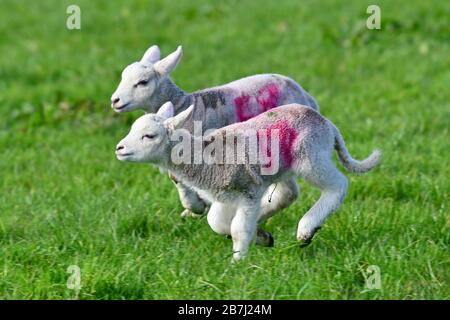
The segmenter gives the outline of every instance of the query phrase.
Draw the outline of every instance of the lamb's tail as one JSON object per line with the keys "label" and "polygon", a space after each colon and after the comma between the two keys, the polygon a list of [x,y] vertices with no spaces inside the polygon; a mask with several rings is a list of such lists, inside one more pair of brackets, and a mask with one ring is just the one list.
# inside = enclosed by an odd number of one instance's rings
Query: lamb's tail
{"label": "lamb's tail", "polygon": [[379,162],[381,158],[381,151],[377,149],[373,151],[371,155],[365,159],[361,161],[353,159],[346,147],[342,136],[337,128],[333,125],[335,133],[335,148],[337,152],[339,158],[344,167],[349,171],[355,173],[363,173],[368,171],[375,167]]}

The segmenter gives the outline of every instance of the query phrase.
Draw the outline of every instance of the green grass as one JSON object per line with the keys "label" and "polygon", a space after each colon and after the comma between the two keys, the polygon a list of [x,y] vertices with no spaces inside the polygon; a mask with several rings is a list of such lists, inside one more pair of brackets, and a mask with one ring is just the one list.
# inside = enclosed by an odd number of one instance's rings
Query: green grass
{"label": "green grass", "polygon": [[[30,1],[2,0],[0,10],[0,299],[70,299],[76,294],[66,287],[69,264],[81,267],[81,299],[257,299],[449,299],[449,207],[450,31],[448,23],[450,8],[448,1],[375,1],[382,9],[382,31],[365,29],[366,7],[374,1],[253,1],[206,2],[194,1]],[[114,158],[114,147],[140,112],[117,116],[109,107],[109,99],[126,65],[140,58],[147,46],[157,43],[166,55],[182,43],[186,54],[172,78],[187,91],[224,83],[252,73],[275,72],[293,77],[318,99],[322,113],[339,127],[353,156],[361,159],[377,146],[383,150],[383,162],[378,168],[363,177],[349,174],[350,190],[342,209],[330,218],[309,247],[300,250],[294,236],[298,220],[318,198],[318,191],[302,183],[301,199],[268,222],[266,228],[276,236],[275,248],[252,247],[248,259],[236,265],[230,265],[231,241],[212,233],[205,219],[180,219],[182,208],[170,179],[148,165],[121,163]],[[78,3],[82,12],[82,30],[68,31],[65,26],[67,4]],[[382,290],[367,290],[364,278],[368,265],[380,266]]]}

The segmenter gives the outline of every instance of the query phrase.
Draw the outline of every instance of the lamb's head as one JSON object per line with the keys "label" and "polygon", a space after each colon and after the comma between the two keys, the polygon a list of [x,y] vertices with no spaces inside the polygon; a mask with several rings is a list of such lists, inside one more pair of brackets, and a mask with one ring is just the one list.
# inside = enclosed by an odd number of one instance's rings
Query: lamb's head
{"label": "lamb's head", "polygon": [[153,95],[158,94],[159,87],[163,79],[167,77],[175,68],[182,56],[182,49],[180,45],[176,51],[170,54],[160,61],[160,51],[158,46],[151,46],[145,53],[143,57],[139,62],[135,62],[129,65],[123,70],[120,83],[116,90],[111,97],[112,107],[116,112],[126,112],[136,110],[140,108],[149,111],[154,112],[157,110],[147,110],[151,107],[150,102]]}
{"label": "lamb's head", "polygon": [[118,159],[122,161],[143,162],[147,162],[164,166],[170,161],[172,143],[171,139],[173,132],[182,126],[182,125],[192,114],[194,106],[193,105],[186,110],[180,113],[174,117],[174,105],[170,102],[166,102],[158,111],[156,114],[146,114],[137,119],[133,124],[127,136],[119,142],[116,148],[116,155]]}

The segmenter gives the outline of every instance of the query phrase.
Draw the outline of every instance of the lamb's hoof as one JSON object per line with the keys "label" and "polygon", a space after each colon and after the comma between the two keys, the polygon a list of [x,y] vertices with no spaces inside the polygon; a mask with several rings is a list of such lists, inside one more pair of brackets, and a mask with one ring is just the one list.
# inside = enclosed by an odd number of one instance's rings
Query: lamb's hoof
{"label": "lamb's hoof", "polygon": [[228,239],[232,239],[232,236],[230,235],[226,235],[227,240]]}
{"label": "lamb's hoof", "polygon": [[269,238],[268,242],[267,247],[273,247],[274,245],[274,238],[271,233],[268,233],[269,237]]}
{"label": "lamb's hoof", "polygon": [[184,218],[190,217],[195,218],[199,218],[203,215],[201,214],[197,214],[193,212],[188,209],[186,209],[181,213],[181,217]]}
{"label": "lamb's hoof", "polygon": [[274,245],[274,238],[270,232],[267,232],[262,230],[258,230],[257,232],[256,243],[257,245],[265,247],[273,247]]}
{"label": "lamb's hoof", "polygon": [[232,260],[232,264],[234,264],[238,263],[246,258],[246,254],[245,253],[235,252],[233,254]]}
{"label": "lamb's hoof", "polygon": [[311,244],[313,238],[316,233],[321,227],[318,227],[311,232],[305,233],[300,233],[297,235],[297,239],[300,243],[300,248],[303,248]]}
{"label": "lamb's hoof", "polygon": [[304,240],[299,240],[300,244],[299,243],[300,248],[304,248],[308,246],[312,241],[312,239],[306,239]]}

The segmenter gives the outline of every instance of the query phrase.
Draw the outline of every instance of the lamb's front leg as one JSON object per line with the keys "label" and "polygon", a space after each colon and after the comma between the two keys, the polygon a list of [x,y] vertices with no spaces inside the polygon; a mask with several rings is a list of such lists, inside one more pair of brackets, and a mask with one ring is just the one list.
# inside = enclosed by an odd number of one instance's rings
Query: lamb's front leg
{"label": "lamb's front leg", "polygon": [[256,201],[247,201],[238,205],[237,211],[235,216],[232,221],[231,226],[231,234],[233,242],[233,260],[235,261],[242,260],[246,255],[249,247],[251,243],[255,236],[257,226],[257,222],[260,211],[260,201],[259,199]]}
{"label": "lamb's front leg", "polygon": [[179,195],[180,200],[182,204],[185,209],[181,214],[182,217],[190,217],[188,216],[197,217],[203,214],[207,211],[208,205],[204,200],[200,198],[196,192],[189,187],[184,184],[176,179],[173,175],[169,173],[169,176],[174,183],[177,188]]}

